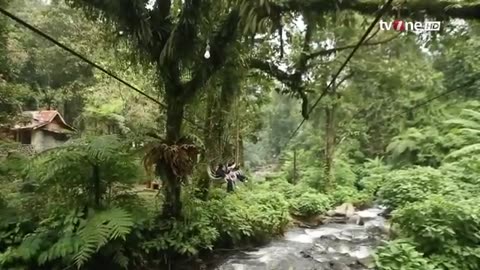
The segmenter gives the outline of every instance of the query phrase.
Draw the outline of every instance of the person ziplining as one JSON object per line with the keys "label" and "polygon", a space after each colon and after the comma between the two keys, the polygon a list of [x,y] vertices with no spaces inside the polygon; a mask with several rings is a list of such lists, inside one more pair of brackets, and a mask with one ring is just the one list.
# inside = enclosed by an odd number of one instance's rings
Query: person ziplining
{"label": "person ziplining", "polygon": [[236,186],[236,182],[239,181],[243,182],[247,182],[247,178],[235,162],[230,162],[226,165],[218,164],[214,172],[209,168],[207,169],[210,177],[213,180],[218,180],[223,179],[227,184],[227,192],[233,192]]}

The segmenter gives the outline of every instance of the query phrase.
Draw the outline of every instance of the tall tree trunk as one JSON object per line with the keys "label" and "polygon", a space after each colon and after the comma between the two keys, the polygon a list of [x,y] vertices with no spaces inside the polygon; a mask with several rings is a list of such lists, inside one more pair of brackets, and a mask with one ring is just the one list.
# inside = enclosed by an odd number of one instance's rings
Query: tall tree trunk
{"label": "tall tree trunk", "polygon": [[238,143],[239,149],[236,151],[238,151],[238,155],[239,159],[238,162],[241,167],[244,167],[245,163],[244,156],[244,144],[243,137],[240,133],[238,139],[239,140]]}
{"label": "tall tree trunk", "polygon": [[99,209],[101,205],[101,198],[102,192],[101,187],[100,170],[99,166],[95,164],[94,166],[93,164],[93,170],[92,175],[94,196],[93,200],[94,206],[95,209]]}
{"label": "tall tree trunk", "polygon": [[335,113],[334,106],[325,109],[326,119],[326,125],[325,148],[325,169],[324,173],[326,182],[325,181],[325,186],[326,192],[332,188],[333,188],[334,176],[332,172],[332,169],[334,165],[335,140],[334,113]]}
{"label": "tall tree trunk", "polygon": [[237,164],[239,163],[240,159],[239,155],[240,149],[240,132],[239,127],[240,129],[238,115],[239,114],[235,113],[236,117],[235,118],[235,157],[234,159]]}
{"label": "tall tree trunk", "polygon": [[335,154],[336,138],[336,121],[335,117],[337,106],[337,96],[335,86],[334,84],[332,87],[332,96],[334,96],[334,99],[331,105],[327,106],[325,110],[325,118],[326,116],[325,125],[326,130],[325,141],[325,169],[324,173],[326,182],[325,183],[325,190],[327,191],[332,190],[335,186],[335,178],[333,172]]}
{"label": "tall tree trunk", "polygon": [[292,184],[296,185],[297,183],[297,152],[295,147],[293,150],[293,165],[292,180]]}
{"label": "tall tree trunk", "polygon": [[[163,207],[163,216],[168,218],[173,217],[178,219],[181,215],[182,208],[181,195],[181,185],[182,179],[181,179],[175,175],[169,164],[158,164],[160,165],[158,169],[162,171],[156,171],[166,179],[162,179],[164,185],[165,201]],[[176,97],[168,97],[166,128],[166,140],[168,145],[173,145],[181,138],[181,129],[183,121],[185,102]]]}

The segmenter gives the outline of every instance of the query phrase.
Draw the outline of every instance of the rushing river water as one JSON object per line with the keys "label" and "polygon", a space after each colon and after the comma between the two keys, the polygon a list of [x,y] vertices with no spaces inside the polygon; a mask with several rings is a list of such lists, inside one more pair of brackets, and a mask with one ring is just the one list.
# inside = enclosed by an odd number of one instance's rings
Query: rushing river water
{"label": "rushing river water", "polygon": [[356,212],[364,221],[364,225],[346,224],[332,224],[324,225],[314,229],[306,229],[296,228],[287,232],[284,237],[254,251],[246,252],[239,252],[230,256],[214,269],[219,270],[349,270],[372,269],[372,257],[373,249],[380,244],[385,235],[386,227],[385,219],[380,216],[382,208],[373,208]]}

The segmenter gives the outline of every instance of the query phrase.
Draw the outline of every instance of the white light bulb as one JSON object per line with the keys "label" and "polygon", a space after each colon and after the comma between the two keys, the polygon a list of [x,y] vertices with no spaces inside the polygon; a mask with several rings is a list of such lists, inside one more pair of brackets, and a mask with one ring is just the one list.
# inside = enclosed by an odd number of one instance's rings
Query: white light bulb
{"label": "white light bulb", "polygon": [[210,58],[210,54],[209,50],[206,50],[204,56],[205,59],[209,59]]}

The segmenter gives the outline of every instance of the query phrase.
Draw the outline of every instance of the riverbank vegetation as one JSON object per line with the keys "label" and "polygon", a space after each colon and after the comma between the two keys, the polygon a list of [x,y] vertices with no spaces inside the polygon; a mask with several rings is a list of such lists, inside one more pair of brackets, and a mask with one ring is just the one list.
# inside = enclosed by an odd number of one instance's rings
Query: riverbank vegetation
{"label": "riverbank vegetation", "polygon": [[[206,266],[212,254],[260,245],[280,236],[294,224],[319,219],[334,207],[347,202],[362,210],[376,204],[384,205],[390,214],[392,239],[375,252],[377,269],[438,270],[480,270],[480,201],[475,197],[480,191],[480,53],[480,33],[477,19],[478,2],[413,1],[396,7],[404,18],[421,18],[424,14],[442,21],[442,31],[428,35],[374,30],[312,112],[308,112],[367,28],[377,8],[377,1],[339,1],[336,5],[315,1],[157,1],[150,7],[143,1],[42,1],[0,1],[1,6],[144,91],[143,95],[8,19],[0,17],[0,269],[165,269],[174,265],[182,269]],[[35,154],[11,136],[11,128],[24,121],[22,111],[57,110],[76,130],[67,143]],[[233,159],[249,174],[249,181],[228,194],[224,184],[212,182],[204,170],[209,163],[226,162]],[[160,191],[143,188],[153,178],[161,182]],[[291,141],[290,135],[305,116],[309,118]],[[383,17],[393,19],[393,11]]]}

